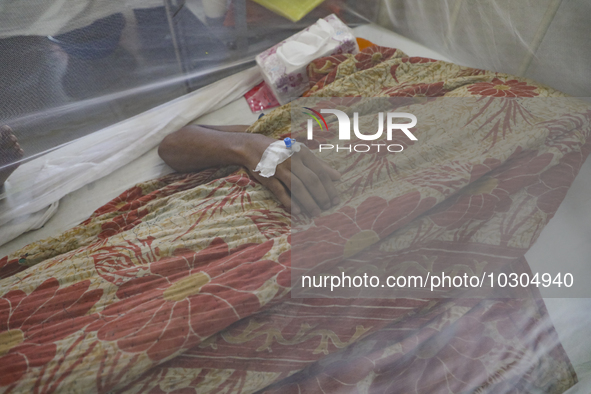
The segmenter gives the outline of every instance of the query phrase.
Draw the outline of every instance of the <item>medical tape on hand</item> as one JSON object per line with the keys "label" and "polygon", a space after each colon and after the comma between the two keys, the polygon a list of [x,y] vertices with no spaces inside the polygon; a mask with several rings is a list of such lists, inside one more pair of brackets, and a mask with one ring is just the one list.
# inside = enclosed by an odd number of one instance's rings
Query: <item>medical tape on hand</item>
{"label": "medical tape on hand", "polygon": [[301,143],[295,142],[295,140],[291,140],[291,142],[286,142],[287,138],[284,140],[271,143],[264,152],[259,163],[254,171],[259,173],[260,176],[268,178],[274,175],[277,166],[289,158],[295,153],[299,152],[301,148]]}

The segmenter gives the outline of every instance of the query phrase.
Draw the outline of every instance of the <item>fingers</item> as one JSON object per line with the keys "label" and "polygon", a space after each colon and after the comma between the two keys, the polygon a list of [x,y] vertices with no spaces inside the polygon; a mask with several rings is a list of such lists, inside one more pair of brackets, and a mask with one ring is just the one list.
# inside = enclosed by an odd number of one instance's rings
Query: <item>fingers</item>
{"label": "fingers", "polygon": [[291,192],[293,197],[295,197],[302,206],[304,210],[308,212],[312,216],[318,216],[321,212],[320,208],[302,181],[296,176],[292,176],[291,183]]}
{"label": "fingers", "polygon": [[0,140],[2,143],[2,145],[11,146],[17,143],[17,140],[12,131],[10,127],[6,126],[1,126],[0,129]]}
{"label": "fingers", "polygon": [[340,180],[341,176],[341,174],[335,169],[331,167],[323,161],[319,159],[318,158],[319,161],[322,165],[324,169],[328,174],[331,180],[334,181]]}
{"label": "fingers", "polygon": [[302,209],[312,216],[318,216],[322,209],[329,209],[332,204],[329,196],[320,179],[309,169],[298,160],[292,161],[292,172],[285,167],[279,168],[275,176],[279,178],[290,190],[292,198],[292,205],[294,200],[298,202]]}
{"label": "fingers", "polygon": [[0,162],[13,161],[22,158],[24,153],[19,144],[18,141],[11,128],[5,125],[0,127]]}
{"label": "fingers", "polygon": [[341,177],[339,172],[333,169],[315,156],[306,148],[277,166],[274,177],[268,178],[255,177],[275,195],[284,206],[294,214],[299,214],[303,209],[312,216],[318,216],[320,212],[340,203],[340,199],[333,182]]}
{"label": "fingers", "polygon": [[[316,189],[310,191],[316,200],[324,209],[328,209],[332,205],[337,205],[341,202],[336,189],[332,182],[341,178],[339,172],[329,167],[329,166],[309,151],[308,151],[303,156],[302,160],[304,165],[310,170],[308,171],[301,171],[303,176],[309,175],[305,180],[298,174],[307,186],[309,184],[305,181],[308,179],[313,183],[309,183]],[[312,178],[308,173],[316,174],[316,179]],[[315,184],[317,178],[319,181],[320,185]],[[326,194],[328,202],[323,199]],[[316,188],[323,189],[317,191]],[[324,206],[321,204],[328,204]]]}
{"label": "fingers", "polygon": [[278,199],[285,208],[289,211],[294,214],[300,214],[300,209],[297,204],[293,202],[288,191],[281,181],[274,177],[269,178],[259,178],[262,184],[268,188]]}

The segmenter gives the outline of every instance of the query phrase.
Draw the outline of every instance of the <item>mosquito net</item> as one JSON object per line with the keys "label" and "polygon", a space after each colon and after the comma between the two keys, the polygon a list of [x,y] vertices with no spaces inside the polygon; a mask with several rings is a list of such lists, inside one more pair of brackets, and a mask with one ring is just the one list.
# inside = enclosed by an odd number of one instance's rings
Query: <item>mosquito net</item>
{"label": "mosquito net", "polygon": [[[177,116],[160,117],[156,126],[130,120],[136,115],[255,66],[255,55],[310,25],[320,18],[335,13],[352,27],[376,18],[378,3],[363,6],[340,1],[318,2],[301,2],[286,10],[295,22],[253,1],[120,2],[116,4],[94,1],[29,2],[25,5],[12,2],[1,3],[0,57],[3,71],[0,76],[0,124],[9,126],[25,155],[20,159],[11,157],[0,164],[4,168],[34,159],[92,133],[127,120],[112,131],[95,136],[94,146],[89,148],[90,138],[66,149],[87,152],[83,155],[58,152],[59,164],[50,155],[18,170],[21,176],[13,176],[6,186],[1,199],[8,202],[0,214],[0,224],[56,203],[63,196],[131,161],[155,146],[165,134],[228,101],[235,100],[250,89],[259,76],[256,72],[232,78],[195,96],[196,104],[181,119]],[[19,227],[13,231],[4,231],[3,243],[23,230]],[[118,129],[126,138],[114,137]],[[171,122],[165,132],[162,126]]]}
{"label": "mosquito net", "polygon": [[586,17],[591,10],[589,2],[583,0],[571,1],[554,0],[536,1],[513,1],[495,0],[482,2],[458,0],[434,1],[423,1],[387,0],[378,18],[381,24],[419,41],[438,51],[451,57],[458,63],[531,78],[577,97],[590,97],[591,85],[586,76],[590,73],[591,53],[585,49],[589,30],[589,23]]}
{"label": "mosquito net", "polygon": [[[573,297],[590,297],[586,215],[581,214],[589,188],[574,178],[589,169],[591,125],[591,52],[588,45],[590,4],[582,0],[440,0],[124,0],[112,2],[98,0],[0,1],[0,177],[10,174],[0,191],[0,392],[235,393],[570,393],[591,391],[591,343],[587,337],[589,301]],[[267,178],[244,166],[222,166],[180,175],[164,164],[155,151],[167,136],[198,119],[201,124],[252,124],[246,131],[269,139],[294,168],[274,162]],[[305,87],[295,95],[273,95],[273,85],[257,55],[265,52],[286,58],[306,73]],[[336,34],[335,49],[307,60],[305,47],[272,47],[315,24],[344,23],[342,31],[333,26],[307,40],[329,40]],[[297,171],[317,172],[317,180],[336,186],[324,189],[327,205],[318,216],[301,201],[315,199]],[[295,151],[284,152],[293,144],[309,155],[297,162]],[[282,199],[287,189],[294,203],[289,213]],[[115,195],[99,192],[101,188],[118,189]],[[298,83],[281,74],[283,84]]]}

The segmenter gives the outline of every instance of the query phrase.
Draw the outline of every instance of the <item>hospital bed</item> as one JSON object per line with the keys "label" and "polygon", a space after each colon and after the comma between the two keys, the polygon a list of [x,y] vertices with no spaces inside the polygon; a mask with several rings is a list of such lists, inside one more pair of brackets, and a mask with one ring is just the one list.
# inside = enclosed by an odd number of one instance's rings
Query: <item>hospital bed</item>
{"label": "hospital bed", "polygon": [[[157,155],[157,145],[164,135],[160,133],[143,145],[145,152],[138,151],[134,153],[137,157],[116,169],[116,164],[95,174],[87,179],[93,180],[59,198],[59,205],[53,204],[53,212],[45,211],[46,216],[53,215],[42,227],[25,233],[0,247],[0,256],[4,256],[30,243],[59,233],[83,221],[96,209],[135,184],[173,172]],[[545,268],[563,263],[563,256],[568,255],[570,260],[583,263],[575,277],[588,275],[591,270],[591,244],[588,240],[591,236],[591,162],[587,160],[554,217],[546,227],[535,245],[525,255],[533,272],[544,272]],[[564,299],[544,297],[547,308],[564,347],[579,377],[580,383],[571,389],[573,393],[585,387],[585,380],[591,379],[591,338],[588,334],[588,328],[591,323],[591,315],[580,314],[591,309],[591,299]],[[203,108],[204,114],[195,119],[183,119],[165,124],[162,128],[168,127],[167,133],[189,121],[196,124],[214,125],[229,124],[252,124],[260,115],[251,112],[242,93],[260,81],[254,70],[242,71],[244,85],[220,99],[218,108]],[[379,45],[398,48],[410,55],[453,61],[409,39],[375,25],[365,25],[355,28],[356,35],[367,39]],[[14,175],[11,183],[19,183],[19,177],[27,173],[27,168],[47,164],[48,157],[43,156],[22,166]],[[107,128],[73,143],[91,148],[93,139],[100,138],[101,134],[107,139],[113,128]],[[158,108],[161,113],[166,113],[169,109],[174,113],[185,98],[181,98]],[[134,118],[137,123],[154,121],[153,110]],[[55,159],[69,150],[67,145],[51,153],[48,158]],[[194,98],[203,93],[199,91],[189,95]]]}

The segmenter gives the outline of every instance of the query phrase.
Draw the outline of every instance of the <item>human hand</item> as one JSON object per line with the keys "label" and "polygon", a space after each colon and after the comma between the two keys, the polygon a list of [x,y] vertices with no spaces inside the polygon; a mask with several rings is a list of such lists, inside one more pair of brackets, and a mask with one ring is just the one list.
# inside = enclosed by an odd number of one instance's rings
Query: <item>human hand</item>
{"label": "human hand", "polygon": [[252,134],[245,142],[242,153],[244,166],[248,169],[251,175],[270,190],[289,211],[297,215],[303,210],[312,216],[318,216],[320,212],[340,203],[339,196],[332,182],[340,179],[340,174],[314,155],[307,147],[302,146],[301,150],[282,163],[278,165],[274,176],[267,178],[261,176],[254,171],[264,152],[271,143],[276,141],[272,139],[258,134]]}

